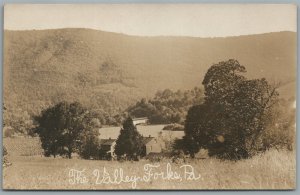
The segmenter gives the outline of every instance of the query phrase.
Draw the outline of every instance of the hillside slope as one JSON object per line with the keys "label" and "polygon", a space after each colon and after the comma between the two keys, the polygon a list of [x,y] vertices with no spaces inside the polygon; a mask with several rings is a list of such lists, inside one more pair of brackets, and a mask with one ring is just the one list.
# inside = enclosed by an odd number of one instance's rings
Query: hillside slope
{"label": "hillside slope", "polygon": [[[236,59],[248,69],[247,76],[253,78],[265,77],[270,80],[293,83],[288,86],[295,86],[296,70],[296,33],[290,32],[267,33],[267,34],[222,38],[163,37],[139,37],[87,29],[57,29],[53,30],[5,31],[4,36],[4,100],[7,107],[14,106],[26,110],[31,114],[36,114],[43,108],[62,100],[77,100],[91,108],[103,110],[109,113],[116,113],[142,97],[152,97],[156,91],[167,88],[174,89],[190,89],[196,86],[200,86],[204,75],[209,67],[214,63],[232,58]],[[294,96],[294,90],[283,90],[283,96],[289,97]]]}

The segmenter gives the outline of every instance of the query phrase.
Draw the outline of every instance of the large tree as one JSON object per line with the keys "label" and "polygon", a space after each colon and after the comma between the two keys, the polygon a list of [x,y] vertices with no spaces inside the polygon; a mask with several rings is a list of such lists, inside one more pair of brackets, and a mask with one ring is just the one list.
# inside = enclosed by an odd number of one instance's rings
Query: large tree
{"label": "large tree", "polygon": [[84,124],[86,119],[85,117],[88,112],[81,104],[77,102],[73,103],[62,102],[43,111],[40,116],[34,117],[38,124],[35,131],[39,136],[41,140],[44,151],[45,156],[53,155],[54,157],[57,155],[64,155],[71,159],[72,153],[76,151],[79,142],[79,138],[85,128]]}
{"label": "large tree", "polygon": [[[205,89],[205,100],[202,105],[191,108],[188,113],[185,125],[185,138],[188,142],[197,144],[198,147],[208,148],[211,155],[216,155],[223,158],[236,159],[249,157],[254,149],[256,141],[265,129],[268,119],[267,115],[271,107],[276,103],[278,94],[275,87],[270,85],[265,78],[249,80],[242,74],[246,72],[245,67],[241,65],[235,60],[229,60],[211,66],[207,72],[202,83]],[[192,149],[189,153],[193,154],[196,149]]]}
{"label": "large tree", "polygon": [[115,154],[120,158],[121,156],[126,155],[127,159],[132,160],[130,159],[135,159],[136,157],[141,155],[143,148],[143,139],[142,135],[138,132],[136,127],[133,123],[132,119],[129,117],[124,121],[123,126],[122,130],[121,128],[120,134],[116,142],[115,150]]}
{"label": "large tree", "polygon": [[101,123],[97,117],[97,113],[93,112],[87,112],[89,113],[85,114],[84,121],[83,120],[84,127],[84,131],[80,134],[78,142],[79,143],[78,152],[81,157],[85,159],[99,159],[100,155],[99,153],[100,151],[100,142],[99,135],[100,137],[99,128],[101,127]]}

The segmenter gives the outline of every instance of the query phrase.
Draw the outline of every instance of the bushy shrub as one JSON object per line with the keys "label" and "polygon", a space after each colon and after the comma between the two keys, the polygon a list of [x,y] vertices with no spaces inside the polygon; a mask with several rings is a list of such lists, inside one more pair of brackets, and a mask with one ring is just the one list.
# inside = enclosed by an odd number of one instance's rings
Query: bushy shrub
{"label": "bushy shrub", "polygon": [[7,157],[8,153],[6,148],[7,147],[3,146],[3,167],[6,167],[11,165],[12,163],[9,162]]}
{"label": "bushy shrub", "polygon": [[6,156],[8,154],[7,150],[5,146],[3,146],[3,156]]}
{"label": "bushy shrub", "polygon": [[100,150],[99,128],[101,127],[101,124],[98,118],[94,118],[96,117],[94,113],[93,112],[89,112],[83,121],[84,125],[84,131],[80,134],[78,142],[79,142],[78,154],[79,154],[81,158],[86,159],[98,159],[101,157]]}
{"label": "bushy shrub", "polygon": [[296,137],[296,111],[294,105],[295,101],[294,99],[288,100],[281,99],[269,115],[270,121],[265,130],[261,136],[259,142],[264,151],[271,148],[282,149],[294,150],[296,145],[295,139]]}
{"label": "bushy shrub", "polygon": [[81,136],[81,143],[78,151],[81,158],[86,159],[99,159],[100,157],[100,143],[97,133],[88,131]]}

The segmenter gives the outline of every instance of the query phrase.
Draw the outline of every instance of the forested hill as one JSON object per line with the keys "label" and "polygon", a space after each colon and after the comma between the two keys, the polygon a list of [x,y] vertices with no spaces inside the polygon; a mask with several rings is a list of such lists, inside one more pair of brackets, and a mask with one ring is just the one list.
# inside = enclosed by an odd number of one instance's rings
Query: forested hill
{"label": "forested hill", "polygon": [[[43,108],[63,100],[78,101],[91,108],[109,113],[118,113],[141,98],[154,96],[156,91],[169,88],[173,90],[182,89],[191,89],[196,86],[200,87],[203,77],[207,70],[212,64],[232,58],[236,59],[248,69],[247,77],[254,78],[265,77],[270,80],[280,81],[294,87],[296,75],[296,33],[290,32],[283,32],[224,38],[161,37],[145,37],[133,36],[87,29],[56,29],[54,30],[4,31],[4,102],[7,108],[14,107],[25,110],[32,114],[37,114]],[[294,95],[293,90],[286,89],[283,94],[289,97]]]}

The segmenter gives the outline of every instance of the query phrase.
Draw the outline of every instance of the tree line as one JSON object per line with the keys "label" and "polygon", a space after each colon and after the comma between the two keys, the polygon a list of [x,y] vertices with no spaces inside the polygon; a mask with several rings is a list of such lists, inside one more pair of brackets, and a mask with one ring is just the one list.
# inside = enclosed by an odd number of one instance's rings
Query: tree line
{"label": "tree line", "polygon": [[144,98],[139,101],[134,105],[128,108],[127,111],[131,116],[136,117],[148,117],[150,124],[165,124],[176,123],[183,124],[188,110],[191,106],[199,104],[203,102],[204,98],[203,91],[200,87],[196,87],[191,90],[187,90],[183,91],[181,90],[173,91],[169,89],[163,90],[164,91],[159,91],[155,94],[154,98],[147,100]]}
{"label": "tree line", "polygon": [[[157,92],[154,98],[149,100],[142,99],[122,113],[118,114],[118,120],[123,121],[116,147],[117,156],[127,155],[130,159],[134,159],[140,154],[141,142],[141,137],[129,116],[140,117],[149,117],[150,123],[183,123],[185,135],[182,140],[176,140],[173,144],[173,149],[182,151],[192,157],[202,148],[208,150],[210,156],[215,156],[219,158],[235,160],[251,157],[257,153],[275,147],[293,149],[295,136],[293,132],[295,111],[287,106],[290,102],[279,98],[278,84],[270,84],[265,78],[257,79],[247,79],[245,75],[247,69],[236,60],[231,59],[211,66],[208,70],[203,80],[204,91],[200,88],[184,91],[176,91],[166,90]],[[98,114],[84,107],[79,103],[61,102],[42,111],[40,115],[35,117],[36,126],[32,129],[31,134],[37,134],[41,139],[45,156],[59,155],[71,158],[72,153],[77,152],[83,158],[89,158],[97,156],[101,152],[98,129],[102,125]]]}
{"label": "tree line", "polygon": [[[118,110],[118,114],[110,114],[110,112],[106,112],[105,110],[93,109],[86,107],[92,114],[93,112],[93,117],[98,119],[100,126],[120,126],[123,122],[129,115],[133,117],[148,117],[151,124],[166,124],[175,123],[184,124],[185,117],[189,108],[194,105],[200,104],[204,99],[204,92],[200,87],[196,87],[190,90],[181,90],[173,91],[169,89],[162,90],[157,92],[153,98],[149,99],[143,98],[127,108],[122,110],[122,109],[115,108],[113,109]],[[27,134],[31,135],[31,130],[35,125],[35,115],[31,116],[28,112],[21,109],[17,109],[8,107],[4,104],[4,121],[6,124],[7,129],[5,132],[5,136],[9,137],[16,133],[25,135]],[[58,102],[43,109],[44,110],[62,102]],[[108,97],[103,99],[109,99]],[[113,105],[109,106],[113,108]],[[115,113],[116,111],[112,112]]]}

